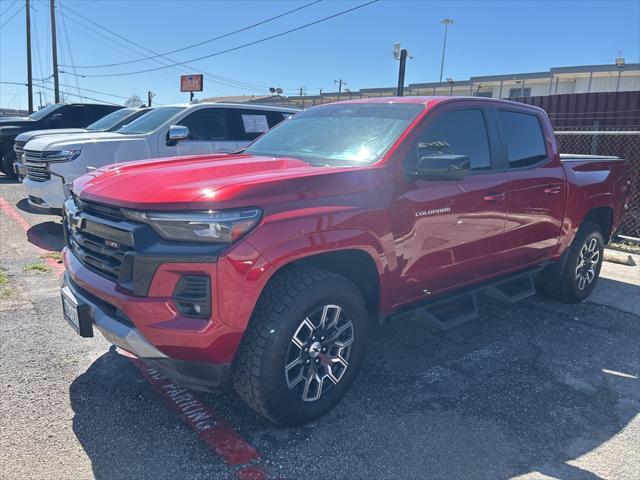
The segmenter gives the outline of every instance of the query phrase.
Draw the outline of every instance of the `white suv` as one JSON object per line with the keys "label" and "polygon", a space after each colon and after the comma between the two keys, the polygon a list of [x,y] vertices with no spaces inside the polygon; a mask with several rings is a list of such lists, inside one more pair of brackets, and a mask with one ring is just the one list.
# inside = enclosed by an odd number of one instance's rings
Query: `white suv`
{"label": "white suv", "polygon": [[43,210],[60,210],[68,194],[70,184],[89,169],[101,167],[115,163],[156,158],[228,152],[237,151],[278,123],[299,111],[293,108],[241,103],[199,103],[159,107],[135,120],[116,132],[110,132],[40,137],[30,141],[24,147],[23,161],[26,169],[24,184],[30,205]]}

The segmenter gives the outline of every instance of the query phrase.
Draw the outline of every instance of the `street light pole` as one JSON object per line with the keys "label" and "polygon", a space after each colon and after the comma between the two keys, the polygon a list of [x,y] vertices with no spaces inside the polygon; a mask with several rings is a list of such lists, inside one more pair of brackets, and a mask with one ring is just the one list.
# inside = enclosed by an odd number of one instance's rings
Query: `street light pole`
{"label": "street light pole", "polygon": [[399,64],[399,70],[397,90],[396,95],[400,97],[403,96],[405,79],[405,73],[407,54],[408,53],[406,49],[401,49],[400,53]]}
{"label": "street light pole", "polygon": [[440,75],[440,80],[438,81],[442,82],[443,72],[444,62],[445,56],[446,44],[448,28],[449,25],[454,23],[452,18],[446,18],[441,21],[441,23],[445,25],[445,29],[443,45],[443,46]]}

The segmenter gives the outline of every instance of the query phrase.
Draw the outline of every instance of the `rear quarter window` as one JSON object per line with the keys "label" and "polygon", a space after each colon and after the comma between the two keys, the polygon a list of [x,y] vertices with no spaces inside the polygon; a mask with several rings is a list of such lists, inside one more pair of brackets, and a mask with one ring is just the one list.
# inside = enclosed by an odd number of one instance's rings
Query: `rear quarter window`
{"label": "rear quarter window", "polygon": [[538,117],[535,115],[519,112],[503,110],[498,110],[498,116],[508,155],[509,168],[521,168],[535,165],[547,159],[547,155],[546,146],[542,129]]}

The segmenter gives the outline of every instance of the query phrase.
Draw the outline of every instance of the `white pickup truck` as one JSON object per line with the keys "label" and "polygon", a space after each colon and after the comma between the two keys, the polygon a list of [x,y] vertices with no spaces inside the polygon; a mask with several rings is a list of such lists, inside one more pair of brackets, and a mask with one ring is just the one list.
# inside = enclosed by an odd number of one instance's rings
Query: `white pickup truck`
{"label": "white pickup truck", "polygon": [[14,149],[16,161],[14,163],[14,171],[19,177],[23,178],[26,174],[26,170],[22,162],[22,158],[24,147],[29,141],[39,137],[55,135],[62,135],[66,136],[86,133],[107,132],[113,132],[119,130],[120,128],[152,110],[152,108],[146,107],[142,108],[123,108],[115,111],[103,117],[84,128],[75,128],[53,129],[35,130],[22,133],[17,136],[14,143]]}
{"label": "white pickup truck", "polygon": [[89,169],[103,167],[115,163],[156,158],[230,152],[240,149],[278,123],[299,111],[295,108],[241,103],[199,103],[159,107],[125,126],[116,132],[103,132],[83,134],[39,137],[25,144],[23,158],[26,174],[23,183],[31,206],[42,211],[57,211],[61,209],[68,194],[68,186]]}

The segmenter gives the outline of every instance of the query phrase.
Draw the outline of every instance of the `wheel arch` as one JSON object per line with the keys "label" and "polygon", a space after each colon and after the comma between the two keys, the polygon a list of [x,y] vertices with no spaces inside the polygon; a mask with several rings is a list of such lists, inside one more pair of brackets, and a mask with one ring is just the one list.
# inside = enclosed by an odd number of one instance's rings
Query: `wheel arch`
{"label": "wheel arch", "polygon": [[600,228],[604,239],[605,245],[609,242],[612,232],[614,209],[610,206],[599,206],[588,211],[584,217],[580,225],[590,221],[597,224]]}
{"label": "wheel arch", "polygon": [[367,251],[357,248],[345,248],[325,252],[310,254],[291,261],[281,266],[270,278],[269,282],[283,272],[296,268],[318,268],[335,274],[345,278],[353,283],[361,293],[370,316],[376,319],[379,312],[381,290],[379,273],[374,260]]}

